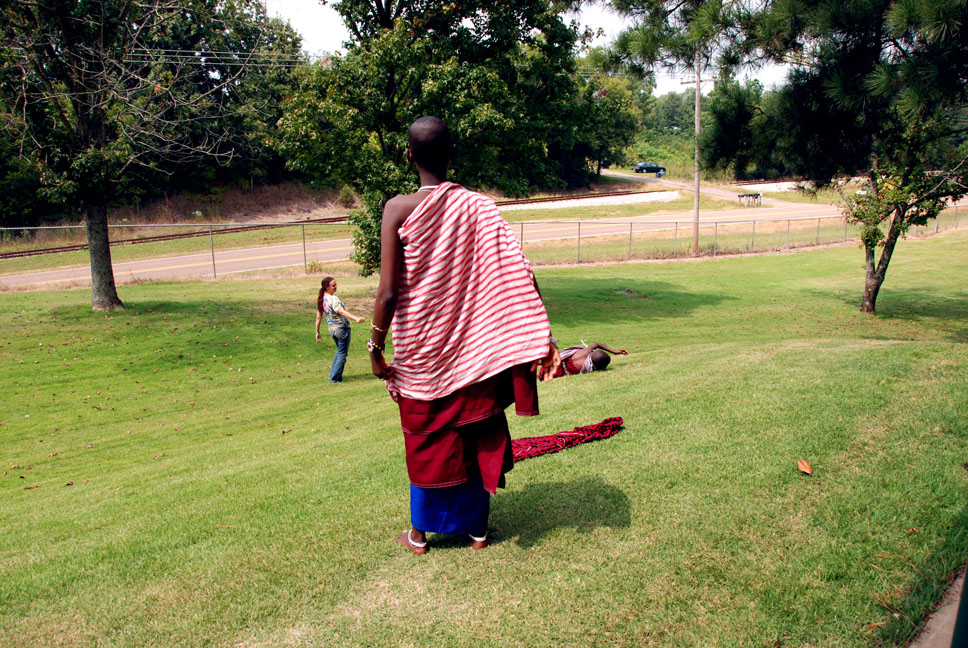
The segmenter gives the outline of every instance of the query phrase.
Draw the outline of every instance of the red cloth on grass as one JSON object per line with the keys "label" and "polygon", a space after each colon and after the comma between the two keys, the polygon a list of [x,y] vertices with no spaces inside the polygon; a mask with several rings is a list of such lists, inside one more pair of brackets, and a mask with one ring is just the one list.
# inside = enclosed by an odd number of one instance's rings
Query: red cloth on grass
{"label": "red cloth on grass", "polygon": [[516,439],[512,441],[512,453],[514,462],[542,455],[556,452],[586,442],[611,437],[619,431],[624,421],[621,417],[610,417],[596,424],[574,428],[573,430],[545,436]]}

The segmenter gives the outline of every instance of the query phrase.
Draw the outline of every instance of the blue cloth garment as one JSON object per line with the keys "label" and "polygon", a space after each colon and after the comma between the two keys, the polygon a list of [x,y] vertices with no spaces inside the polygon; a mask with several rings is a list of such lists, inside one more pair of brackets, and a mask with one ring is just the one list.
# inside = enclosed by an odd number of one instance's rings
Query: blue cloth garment
{"label": "blue cloth garment", "polygon": [[490,497],[478,476],[460,485],[437,488],[422,488],[411,485],[411,524],[416,529],[427,532],[457,535],[472,534],[479,537],[486,535],[489,512]]}
{"label": "blue cloth garment", "polygon": [[351,335],[351,330],[348,326],[336,329],[331,335],[336,345],[336,352],[333,359],[329,376],[330,381],[335,382],[341,382],[345,363],[349,347]]}

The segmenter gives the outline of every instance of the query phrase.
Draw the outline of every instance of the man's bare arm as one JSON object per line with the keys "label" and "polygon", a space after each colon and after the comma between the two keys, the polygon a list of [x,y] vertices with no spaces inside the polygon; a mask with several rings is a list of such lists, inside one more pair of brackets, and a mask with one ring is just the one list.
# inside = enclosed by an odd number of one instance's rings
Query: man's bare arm
{"label": "man's bare arm", "polygon": [[[384,347],[397,302],[399,278],[402,266],[402,245],[399,238],[398,229],[413,210],[412,206],[398,197],[389,201],[385,206],[381,229],[381,272],[372,321],[371,340],[380,347]],[[377,377],[386,378],[390,373],[382,352],[373,351],[370,355],[373,372]]]}
{"label": "man's bare arm", "polygon": [[596,349],[600,349],[609,353],[613,354],[628,355],[627,350],[623,349],[613,349],[603,344],[599,343],[594,343],[587,347],[590,352]]}

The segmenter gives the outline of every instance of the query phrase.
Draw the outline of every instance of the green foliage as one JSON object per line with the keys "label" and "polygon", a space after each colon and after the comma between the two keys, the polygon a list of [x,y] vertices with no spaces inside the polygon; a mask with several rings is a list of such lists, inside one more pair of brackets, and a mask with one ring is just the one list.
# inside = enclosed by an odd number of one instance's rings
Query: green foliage
{"label": "green foliage", "polygon": [[713,90],[704,102],[700,149],[701,166],[705,169],[732,170],[734,178],[746,178],[751,161],[754,138],[753,122],[758,113],[762,94],[762,86],[757,80],[744,85],[725,74],[716,83]]}
{"label": "green foliage", "polygon": [[669,133],[651,129],[644,129],[639,131],[630,150],[635,161],[653,161],[666,167],[668,175],[676,177],[692,177],[694,169],[694,136],[692,128],[684,132],[673,132]]}
{"label": "green foliage", "polygon": [[39,192],[42,186],[41,174],[37,164],[18,156],[15,143],[3,138],[4,133],[0,130],[0,227],[35,226],[49,213],[50,205],[40,197]]}
{"label": "green foliage", "polygon": [[353,207],[356,202],[356,195],[352,188],[347,185],[343,185],[341,188],[337,199],[340,205],[347,208]]}
{"label": "green foliage", "polygon": [[[764,105],[765,119],[761,138],[773,144],[772,166],[781,166],[821,186],[828,185],[838,176],[861,174],[868,178],[873,190],[869,195],[845,202],[846,219],[864,224],[868,275],[862,309],[872,311],[898,238],[910,227],[936,215],[942,201],[964,196],[968,182],[968,151],[964,149],[961,121],[968,95],[968,3],[954,1],[912,0],[896,3],[872,3],[853,0],[812,0],[798,4],[776,3],[766,8],[756,21],[750,36],[765,53],[780,58],[792,52],[811,64],[792,73],[789,84]],[[875,264],[875,249],[884,246],[880,258]]]}
{"label": "green foliage", "polygon": [[694,91],[683,91],[681,92],[670,92],[656,98],[655,107],[655,117],[650,126],[659,132],[672,133],[694,133],[695,97]]}
{"label": "green foliage", "polygon": [[[408,0],[375,3],[361,0],[335,3],[355,40],[345,55],[304,75],[279,124],[282,132],[279,147],[293,169],[308,174],[318,183],[351,185],[362,198],[363,207],[350,217],[360,228],[354,257],[365,275],[377,269],[379,260],[379,224],[386,199],[416,189],[415,174],[404,161],[409,123],[425,114],[437,115],[448,123],[458,144],[452,167],[452,179],[468,186],[493,188],[514,196],[526,195],[539,187],[553,189],[585,184],[589,181],[588,160],[607,163],[628,138],[631,123],[635,120],[632,97],[610,81],[601,82],[584,97],[576,80],[573,51],[578,35],[574,27],[566,25],[548,0],[519,3],[481,2],[440,4]],[[590,97],[607,84],[616,92],[614,99],[592,104]],[[593,134],[588,127],[592,115],[604,121]]]}
{"label": "green foliage", "polygon": [[[293,85],[291,70],[272,61],[291,62],[299,58],[299,36],[286,24],[263,18],[261,3],[248,0],[219,3],[198,0],[176,7],[156,1],[134,5],[107,0],[78,4],[53,0],[31,3],[16,0],[0,19],[16,48],[3,50],[4,73],[0,75],[0,104],[8,137],[25,143],[16,151],[41,169],[43,197],[67,207],[140,201],[170,191],[208,190],[213,182],[280,178],[275,169],[284,168],[270,146],[283,97]],[[140,23],[137,31],[128,30],[128,22]]]}
{"label": "green foliage", "polygon": [[266,105],[276,103],[288,73],[254,65],[259,56],[298,51],[299,40],[288,26],[264,21],[263,4],[255,0],[196,0],[189,2],[99,0],[79,3],[68,0],[11,0],[0,14],[0,26],[9,46],[0,50],[0,106],[2,123],[24,147],[18,152],[40,169],[41,187],[38,192],[44,199],[81,210],[87,226],[92,272],[92,304],[97,310],[121,307],[114,283],[107,232],[107,206],[162,191],[165,177],[180,181],[181,189],[198,187],[198,177],[210,183],[216,174],[206,173],[208,165],[243,160],[238,169],[253,179],[259,165],[271,165],[275,161],[261,154],[269,138]]}
{"label": "green foliage", "polygon": [[697,63],[702,71],[715,61],[721,68],[728,69],[740,58],[742,26],[749,22],[749,13],[742,3],[727,2],[723,0],[687,0],[679,1],[657,0],[611,0],[610,4],[619,12],[635,19],[634,24],[619,36],[615,44],[617,50],[642,65],[682,66],[694,69]]}
{"label": "green foliage", "polygon": [[582,90],[581,96],[585,127],[581,133],[581,139],[588,152],[585,156],[595,164],[597,176],[602,168],[615,164],[627,163],[626,148],[632,144],[642,122],[642,113],[637,100],[637,93],[641,91],[641,84],[633,81],[602,76],[589,78]]}

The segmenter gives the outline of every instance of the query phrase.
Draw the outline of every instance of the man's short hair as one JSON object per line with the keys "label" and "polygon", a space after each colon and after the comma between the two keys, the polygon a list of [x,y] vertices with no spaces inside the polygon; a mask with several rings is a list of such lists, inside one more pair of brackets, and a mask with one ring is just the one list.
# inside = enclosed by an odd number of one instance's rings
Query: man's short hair
{"label": "man's short hair", "polygon": [[447,125],[439,118],[432,116],[424,116],[414,121],[409,130],[409,144],[414,161],[421,167],[435,170],[448,165],[453,153],[453,142]]}

